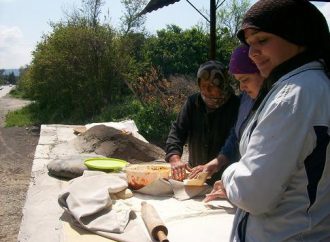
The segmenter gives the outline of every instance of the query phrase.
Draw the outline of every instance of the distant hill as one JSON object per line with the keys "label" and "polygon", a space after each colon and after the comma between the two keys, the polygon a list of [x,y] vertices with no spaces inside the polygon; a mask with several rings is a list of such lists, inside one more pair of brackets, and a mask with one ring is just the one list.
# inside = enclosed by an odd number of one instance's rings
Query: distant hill
{"label": "distant hill", "polygon": [[19,69],[3,69],[5,70],[4,73],[6,75],[8,75],[13,72],[15,76],[19,76]]}

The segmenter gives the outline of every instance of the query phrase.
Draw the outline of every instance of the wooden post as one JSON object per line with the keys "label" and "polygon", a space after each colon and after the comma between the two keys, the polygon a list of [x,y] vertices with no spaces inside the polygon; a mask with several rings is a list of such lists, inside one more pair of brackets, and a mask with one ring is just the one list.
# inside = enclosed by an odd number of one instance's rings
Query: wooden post
{"label": "wooden post", "polygon": [[216,0],[210,0],[210,58],[211,60],[215,60],[216,58]]}

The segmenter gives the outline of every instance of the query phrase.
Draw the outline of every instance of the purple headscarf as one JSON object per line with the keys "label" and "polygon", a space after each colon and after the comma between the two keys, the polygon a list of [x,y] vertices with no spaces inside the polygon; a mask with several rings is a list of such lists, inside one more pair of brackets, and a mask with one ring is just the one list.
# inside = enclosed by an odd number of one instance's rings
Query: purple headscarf
{"label": "purple headscarf", "polygon": [[249,51],[249,46],[244,45],[240,45],[242,46],[237,47],[232,54],[231,57],[229,65],[229,73],[232,74],[250,74],[259,73],[259,71],[257,67],[252,60],[248,57]]}

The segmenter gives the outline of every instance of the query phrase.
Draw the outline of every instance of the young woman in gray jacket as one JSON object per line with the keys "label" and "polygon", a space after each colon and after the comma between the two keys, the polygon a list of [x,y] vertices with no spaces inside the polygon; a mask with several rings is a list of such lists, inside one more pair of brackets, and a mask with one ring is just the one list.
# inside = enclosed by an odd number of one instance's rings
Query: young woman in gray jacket
{"label": "young woman in gray jacket", "polygon": [[222,180],[216,183],[211,195],[225,196],[238,207],[233,226],[231,241],[330,241],[330,95],[329,69],[330,65],[330,35],[326,20],[319,10],[307,0],[263,0],[254,4],[245,15],[238,37],[250,46],[249,56],[256,64],[269,87],[269,91],[243,133],[240,145],[241,160],[227,168],[222,175]]}

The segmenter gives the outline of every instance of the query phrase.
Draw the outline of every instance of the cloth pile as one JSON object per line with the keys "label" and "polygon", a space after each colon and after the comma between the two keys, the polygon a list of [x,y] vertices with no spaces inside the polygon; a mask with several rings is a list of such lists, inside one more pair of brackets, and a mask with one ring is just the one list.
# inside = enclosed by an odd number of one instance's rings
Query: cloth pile
{"label": "cloth pile", "polygon": [[[140,224],[137,221],[137,215],[132,209],[129,203],[125,203],[125,200],[112,200],[111,196],[127,189],[128,185],[125,173],[106,173],[99,171],[90,171],[86,170],[81,177],[73,179],[69,182],[68,187],[63,190],[59,196],[58,200],[59,204],[65,211],[71,219],[70,223],[105,237],[121,241],[130,241],[131,238],[142,238],[138,241],[150,241]],[[174,196],[178,200],[186,200],[198,196],[204,195],[210,191],[211,187],[207,185],[199,187],[189,186],[184,186],[182,182],[171,180],[160,179],[134,192],[154,196]]]}
{"label": "cloth pile", "polygon": [[58,199],[59,205],[64,209],[71,219],[70,223],[105,237],[113,239],[117,241],[129,241],[133,238],[142,238],[138,241],[150,241],[150,240],[136,221],[136,216],[132,209],[120,200],[113,201],[111,198],[111,194],[115,194],[126,189],[127,187],[127,183],[124,174],[115,174],[117,173],[108,174],[101,172],[85,171],[83,176],[73,179],[69,183],[68,187],[61,192]]}

